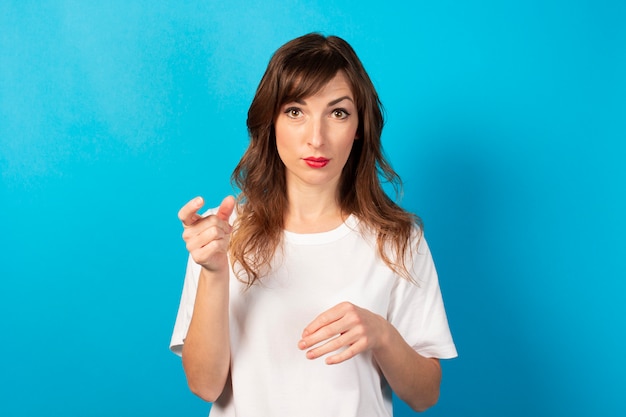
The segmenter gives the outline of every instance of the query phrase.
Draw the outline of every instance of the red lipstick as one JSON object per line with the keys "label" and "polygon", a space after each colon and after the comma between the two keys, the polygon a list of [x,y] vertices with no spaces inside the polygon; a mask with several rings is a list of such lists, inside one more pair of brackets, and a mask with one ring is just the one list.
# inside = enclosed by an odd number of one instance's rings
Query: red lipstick
{"label": "red lipstick", "polygon": [[308,166],[314,168],[322,168],[326,166],[330,160],[326,158],[320,157],[308,157],[303,159]]}

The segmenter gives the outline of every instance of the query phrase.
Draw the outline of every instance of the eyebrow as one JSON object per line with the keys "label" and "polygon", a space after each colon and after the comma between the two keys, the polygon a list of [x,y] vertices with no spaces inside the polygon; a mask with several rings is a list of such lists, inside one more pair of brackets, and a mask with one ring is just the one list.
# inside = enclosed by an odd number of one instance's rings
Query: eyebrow
{"label": "eyebrow", "polygon": [[328,106],[332,106],[339,103],[340,102],[347,99],[348,100],[354,102],[351,97],[347,96],[343,96],[328,103]]}
{"label": "eyebrow", "polygon": [[[342,97],[335,99],[329,102],[327,106],[330,107],[337,104],[342,101],[347,99],[348,100],[354,103],[353,99],[351,97],[347,96],[342,96]],[[302,99],[296,99],[295,102],[299,104],[306,105],[306,101]]]}

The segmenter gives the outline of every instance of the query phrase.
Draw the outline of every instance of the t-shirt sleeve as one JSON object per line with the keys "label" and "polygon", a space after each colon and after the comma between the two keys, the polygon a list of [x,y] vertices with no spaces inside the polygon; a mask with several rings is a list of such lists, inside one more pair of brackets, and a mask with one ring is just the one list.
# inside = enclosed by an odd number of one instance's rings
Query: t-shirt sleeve
{"label": "t-shirt sleeve", "polygon": [[170,350],[179,356],[182,356],[182,349],[187,333],[192,316],[197,288],[201,267],[193,261],[189,255],[180,303],[170,343]]}
{"label": "t-shirt sleeve", "polygon": [[418,249],[413,255],[411,273],[415,282],[411,282],[404,278],[398,277],[392,289],[388,315],[388,319],[400,333],[412,348],[425,357],[448,359],[456,357],[457,353],[449,327],[441,293],[437,274],[430,250],[424,237],[422,235]]}

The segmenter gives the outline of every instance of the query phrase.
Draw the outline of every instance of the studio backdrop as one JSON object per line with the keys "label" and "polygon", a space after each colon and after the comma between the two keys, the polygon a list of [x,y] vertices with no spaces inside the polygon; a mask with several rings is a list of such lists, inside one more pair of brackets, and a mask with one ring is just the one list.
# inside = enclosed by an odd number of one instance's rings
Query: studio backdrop
{"label": "studio backdrop", "polygon": [[[207,416],[210,406],[189,392],[179,358],[169,352],[168,345],[180,297],[187,256],[176,214],[182,204],[200,194],[213,206],[231,192],[230,174],[247,145],[246,114],[254,92],[273,51],[288,40],[312,31],[340,35],[353,45],[374,82],[387,112],[383,140],[386,154],[405,183],[400,204],[421,216],[437,267],[459,358],[444,362],[441,400],[425,416],[491,417],[624,416],[625,373],[626,200],[626,4],[622,1],[545,0],[541,1],[294,1],[4,1],[0,2],[0,372],[0,416]],[[398,400],[395,415],[408,417],[414,413]]]}

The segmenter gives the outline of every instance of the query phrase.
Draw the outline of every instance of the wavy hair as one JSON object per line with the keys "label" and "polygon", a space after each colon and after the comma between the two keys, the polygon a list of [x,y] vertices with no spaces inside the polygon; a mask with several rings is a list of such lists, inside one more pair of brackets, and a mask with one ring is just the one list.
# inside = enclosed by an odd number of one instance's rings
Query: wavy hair
{"label": "wavy hair", "polygon": [[382,188],[381,179],[392,184],[398,194],[403,183],[384,157],[381,142],[381,135],[384,123],[382,105],[375,89],[361,62],[351,46],[341,38],[311,33],[295,39],[280,47],[272,57],[258,87],[248,112],[247,126],[250,138],[249,146],[232,174],[232,183],[241,190],[238,198],[239,210],[229,248],[233,269],[239,263],[238,278],[250,286],[269,270],[273,258],[282,241],[285,214],[288,204],[286,189],[285,168],[277,152],[274,123],[281,107],[285,103],[309,97],[321,90],[339,71],[343,71],[352,89],[358,113],[357,137],[340,178],[338,194],[339,205],[343,212],[355,215],[376,237],[379,256],[398,275],[413,281],[405,264],[411,255],[411,244],[415,225],[421,234],[422,223],[419,217],[404,210],[391,200]]}

